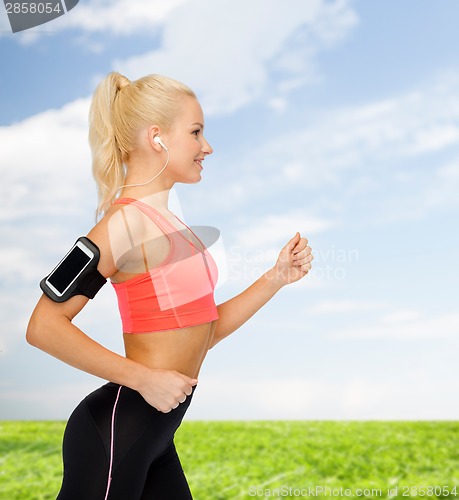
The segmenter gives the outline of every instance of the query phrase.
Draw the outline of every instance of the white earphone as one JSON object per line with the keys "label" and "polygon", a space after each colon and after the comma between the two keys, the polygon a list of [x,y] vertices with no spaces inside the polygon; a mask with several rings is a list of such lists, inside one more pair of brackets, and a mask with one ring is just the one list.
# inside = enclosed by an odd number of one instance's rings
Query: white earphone
{"label": "white earphone", "polygon": [[153,140],[155,143],[159,144],[163,147],[166,152],[168,151],[168,149],[164,144],[159,136],[155,136]]}
{"label": "white earphone", "polygon": [[117,192],[121,189],[126,187],[130,187],[143,186],[148,184],[158,177],[164,170],[167,166],[169,162],[170,155],[168,149],[162,141],[160,137],[159,136],[155,136],[153,140],[156,144],[160,144],[167,154],[167,160],[163,168],[153,177],[147,181],[143,183],[131,184],[123,185],[117,188]]}

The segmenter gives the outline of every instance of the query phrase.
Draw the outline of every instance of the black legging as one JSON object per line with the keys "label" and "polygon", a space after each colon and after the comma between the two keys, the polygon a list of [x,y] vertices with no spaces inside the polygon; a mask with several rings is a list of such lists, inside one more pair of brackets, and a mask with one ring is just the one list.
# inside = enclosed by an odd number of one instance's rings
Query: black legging
{"label": "black legging", "polygon": [[[123,386],[120,391],[115,413],[114,428],[112,477],[108,496],[108,500],[190,500],[192,496],[175,448],[173,438],[191,401],[192,394],[175,409],[167,413],[160,412],[146,402],[138,392]],[[63,445],[64,478],[57,500],[104,500],[106,494],[110,461],[112,413],[120,386],[113,383],[107,383],[87,396],[77,407],[70,417],[65,430]]]}

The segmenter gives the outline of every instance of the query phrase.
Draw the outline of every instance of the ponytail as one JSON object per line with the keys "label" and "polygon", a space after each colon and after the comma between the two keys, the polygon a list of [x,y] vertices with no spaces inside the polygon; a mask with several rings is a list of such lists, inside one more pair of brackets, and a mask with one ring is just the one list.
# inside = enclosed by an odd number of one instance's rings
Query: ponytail
{"label": "ponytail", "polygon": [[89,141],[92,154],[92,172],[97,185],[98,197],[98,205],[95,216],[100,219],[115,200],[119,187],[123,185],[126,175],[126,162],[134,148],[136,138],[141,128],[155,123],[166,130],[170,128],[178,110],[178,97],[185,95],[196,97],[195,93],[187,86],[175,80],[159,75],[149,75],[133,82],[117,72],[112,72],[99,84],[93,96],[89,113]]}
{"label": "ponytail", "polygon": [[112,72],[101,82],[94,93],[89,112],[89,141],[92,153],[92,172],[97,185],[99,203],[96,213],[96,217],[100,217],[106,210],[116,195],[116,187],[122,184],[125,175],[123,163],[123,155],[119,147],[115,134],[115,125],[113,121],[113,110],[115,101],[120,91],[129,84],[129,80],[117,72]]}

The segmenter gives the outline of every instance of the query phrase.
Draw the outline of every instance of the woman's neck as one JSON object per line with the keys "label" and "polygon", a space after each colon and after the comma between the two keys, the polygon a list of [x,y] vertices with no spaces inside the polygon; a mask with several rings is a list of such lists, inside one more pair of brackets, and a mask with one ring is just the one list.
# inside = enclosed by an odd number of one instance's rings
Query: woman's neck
{"label": "woman's neck", "polygon": [[170,189],[159,189],[153,192],[151,187],[147,188],[147,186],[127,188],[120,193],[120,198],[133,198],[143,202],[155,208],[164,210],[168,210]]}

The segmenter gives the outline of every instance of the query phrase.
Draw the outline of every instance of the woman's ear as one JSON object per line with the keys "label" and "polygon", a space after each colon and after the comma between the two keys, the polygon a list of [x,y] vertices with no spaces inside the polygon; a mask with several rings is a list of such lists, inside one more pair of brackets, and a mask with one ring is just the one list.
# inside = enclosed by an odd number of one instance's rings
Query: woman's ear
{"label": "woman's ear", "polygon": [[163,148],[160,144],[154,141],[154,137],[160,136],[161,132],[161,128],[156,125],[152,125],[154,126],[150,126],[147,130],[147,137],[150,147],[151,147],[156,150],[156,151],[161,152]]}

